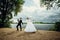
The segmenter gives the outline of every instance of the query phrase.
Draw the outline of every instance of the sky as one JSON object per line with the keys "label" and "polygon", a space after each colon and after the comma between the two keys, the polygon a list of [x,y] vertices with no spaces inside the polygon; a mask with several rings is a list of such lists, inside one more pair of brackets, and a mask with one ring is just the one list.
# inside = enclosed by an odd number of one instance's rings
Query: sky
{"label": "sky", "polygon": [[50,22],[52,22],[59,21],[60,17],[60,11],[59,13],[60,9],[60,7],[58,10],[56,5],[54,5],[54,8],[49,9],[51,10],[46,10],[46,9],[45,5],[44,7],[40,6],[40,0],[25,0],[25,3],[23,4],[22,11],[18,13],[18,15],[12,18],[15,20],[15,19],[19,19],[21,16],[23,20],[26,20],[26,17],[28,17],[35,21]]}

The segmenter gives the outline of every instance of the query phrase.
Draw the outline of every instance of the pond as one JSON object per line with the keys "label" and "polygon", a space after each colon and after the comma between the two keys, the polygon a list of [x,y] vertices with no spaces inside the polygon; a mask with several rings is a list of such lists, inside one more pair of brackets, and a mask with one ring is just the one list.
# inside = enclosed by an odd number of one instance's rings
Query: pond
{"label": "pond", "polygon": [[[34,24],[34,26],[35,26],[37,30],[48,30],[53,27],[54,27],[54,24]],[[17,24],[11,24],[12,29],[13,28],[17,28],[16,27]],[[23,23],[22,28],[25,28],[26,26],[26,24],[24,24]]]}

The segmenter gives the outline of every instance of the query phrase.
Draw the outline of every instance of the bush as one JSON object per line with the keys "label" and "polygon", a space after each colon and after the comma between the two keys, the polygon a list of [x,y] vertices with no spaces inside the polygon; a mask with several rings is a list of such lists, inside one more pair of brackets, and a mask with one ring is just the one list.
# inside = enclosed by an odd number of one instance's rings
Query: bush
{"label": "bush", "polygon": [[48,30],[53,31],[60,31],[60,22],[56,22],[54,27],[53,27]]}
{"label": "bush", "polygon": [[60,31],[60,22],[56,22],[55,25],[56,31]]}
{"label": "bush", "polygon": [[5,22],[4,25],[1,23],[0,24],[0,28],[11,28],[11,24],[10,26],[11,22],[12,21],[7,21],[9,22]]}

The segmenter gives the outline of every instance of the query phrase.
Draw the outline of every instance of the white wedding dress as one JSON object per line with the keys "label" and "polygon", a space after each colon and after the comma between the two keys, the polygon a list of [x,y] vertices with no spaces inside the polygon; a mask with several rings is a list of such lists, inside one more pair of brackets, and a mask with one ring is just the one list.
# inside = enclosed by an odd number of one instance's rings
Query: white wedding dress
{"label": "white wedding dress", "polygon": [[26,27],[24,31],[27,32],[36,32],[36,29],[31,20],[27,20],[27,24]]}

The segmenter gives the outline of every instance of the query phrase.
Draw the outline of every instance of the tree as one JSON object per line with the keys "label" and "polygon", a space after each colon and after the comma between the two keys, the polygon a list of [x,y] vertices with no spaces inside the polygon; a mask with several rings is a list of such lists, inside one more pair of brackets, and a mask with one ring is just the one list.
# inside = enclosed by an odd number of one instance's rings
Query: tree
{"label": "tree", "polygon": [[13,12],[12,14],[13,11],[15,16],[16,16],[18,12],[20,12],[22,8],[21,8],[23,3],[25,2],[22,0],[0,0],[0,29],[2,27],[6,27],[10,26],[9,22],[10,23],[9,21],[12,17]]}
{"label": "tree", "polygon": [[59,9],[60,5],[60,0],[40,0],[42,6],[46,5],[45,6],[48,8],[46,9],[50,9],[51,7],[58,6]]}
{"label": "tree", "polygon": [[[60,0],[42,0],[40,1],[42,6],[46,5],[47,9],[50,9],[52,7],[57,6],[59,9],[60,5]],[[55,29],[53,30],[60,31],[60,21],[55,23],[55,28],[54,26]]]}

